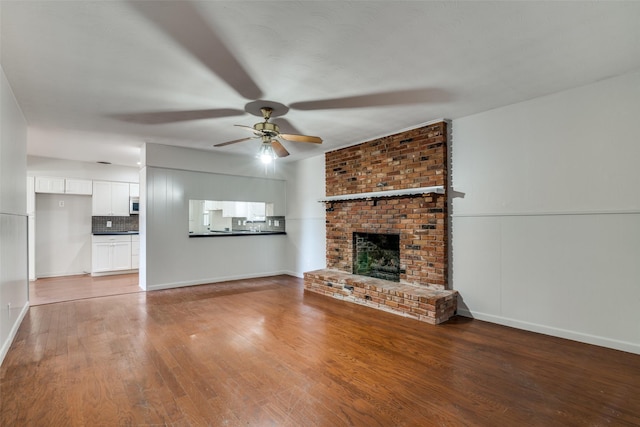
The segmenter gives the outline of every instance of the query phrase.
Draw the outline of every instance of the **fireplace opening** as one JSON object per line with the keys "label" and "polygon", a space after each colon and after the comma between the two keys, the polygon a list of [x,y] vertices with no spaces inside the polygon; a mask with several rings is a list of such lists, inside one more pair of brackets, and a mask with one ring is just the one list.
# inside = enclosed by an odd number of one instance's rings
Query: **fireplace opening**
{"label": "fireplace opening", "polygon": [[393,234],[353,233],[353,274],[362,275],[396,282],[400,282],[400,264],[399,235]]}

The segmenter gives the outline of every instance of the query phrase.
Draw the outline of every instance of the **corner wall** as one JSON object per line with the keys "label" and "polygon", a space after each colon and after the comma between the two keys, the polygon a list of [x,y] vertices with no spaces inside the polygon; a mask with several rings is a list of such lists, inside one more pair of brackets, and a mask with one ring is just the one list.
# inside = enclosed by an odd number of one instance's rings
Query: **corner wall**
{"label": "corner wall", "polygon": [[[232,236],[190,238],[188,234],[188,199],[229,200],[247,200],[257,194],[264,194],[264,188],[281,185],[283,197],[286,187],[286,167],[281,164],[276,165],[276,172],[265,175],[264,168],[251,157],[230,155],[147,143],[143,150],[145,165],[141,171],[140,258],[140,285],[143,289],[152,290],[288,273],[288,235]],[[278,201],[276,215],[286,215],[287,202],[284,197]]]}
{"label": "corner wall", "polygon": [[463,118],[454,120],[451,145],[452,155],[452,288],[460,292],[459,313],[483,320],[640,354],[640,190],[640,169],[637,165],[640,153],[640,74],[636,73]]}
{"label": "corner wall", "polygon": [[18,105],[2,68],[0,66],[0,365],[8,351],[19,326],[28,309],[27,221],[26,202],[26,122]]}
{"label": "corner wall", "polygon": [[324,203],[317,202],[325,197],[325,156],[321,155],[289,164],[285,170],[287,182],[287,236],[289,245],[286,259],[288,274],[302,278],[305,271],[321,269],[326,267],[326,238],[325,223],[326,219]]}

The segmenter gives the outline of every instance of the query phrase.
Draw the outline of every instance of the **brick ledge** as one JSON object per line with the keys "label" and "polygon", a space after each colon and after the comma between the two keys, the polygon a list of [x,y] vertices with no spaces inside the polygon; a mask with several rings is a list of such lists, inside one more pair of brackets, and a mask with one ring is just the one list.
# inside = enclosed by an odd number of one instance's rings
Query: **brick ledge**
{"label": "brick ledge", "polygon": [[363,276],[356,275],[333,269],[322,269],[304,273],[304,288],[308,291],[367,306],[433,324],[440,324],[450,319],[456,313],[458,292],[454,290],[446,290],[425,285],[413,285],[394,282]]}

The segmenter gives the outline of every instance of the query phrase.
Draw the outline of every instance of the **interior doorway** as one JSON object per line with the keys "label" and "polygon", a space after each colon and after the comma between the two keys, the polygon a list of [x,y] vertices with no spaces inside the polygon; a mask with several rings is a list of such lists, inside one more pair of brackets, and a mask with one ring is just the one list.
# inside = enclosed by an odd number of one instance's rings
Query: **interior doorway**
{"label": "interior doorway", "polygon": [[138,285],[138,273],[131,273],[129,274],[123,274],[93,277],[89,274],[83,275],[66,276],[45,278],[39,279],[35,281],[30,281],[29,286],[29,302],[30,306],[107,296],[143,292]]}

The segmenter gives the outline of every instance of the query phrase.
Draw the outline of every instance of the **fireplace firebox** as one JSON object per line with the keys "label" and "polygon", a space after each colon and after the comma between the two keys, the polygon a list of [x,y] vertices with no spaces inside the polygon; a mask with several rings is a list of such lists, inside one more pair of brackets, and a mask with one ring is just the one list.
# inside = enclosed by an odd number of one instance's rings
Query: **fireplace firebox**
{"label": "fireplace firebox", "polygon": [[400,254],[399,235],[395,234],[353,233],[353,274],[362,275],[396,282],[400,282]]}

